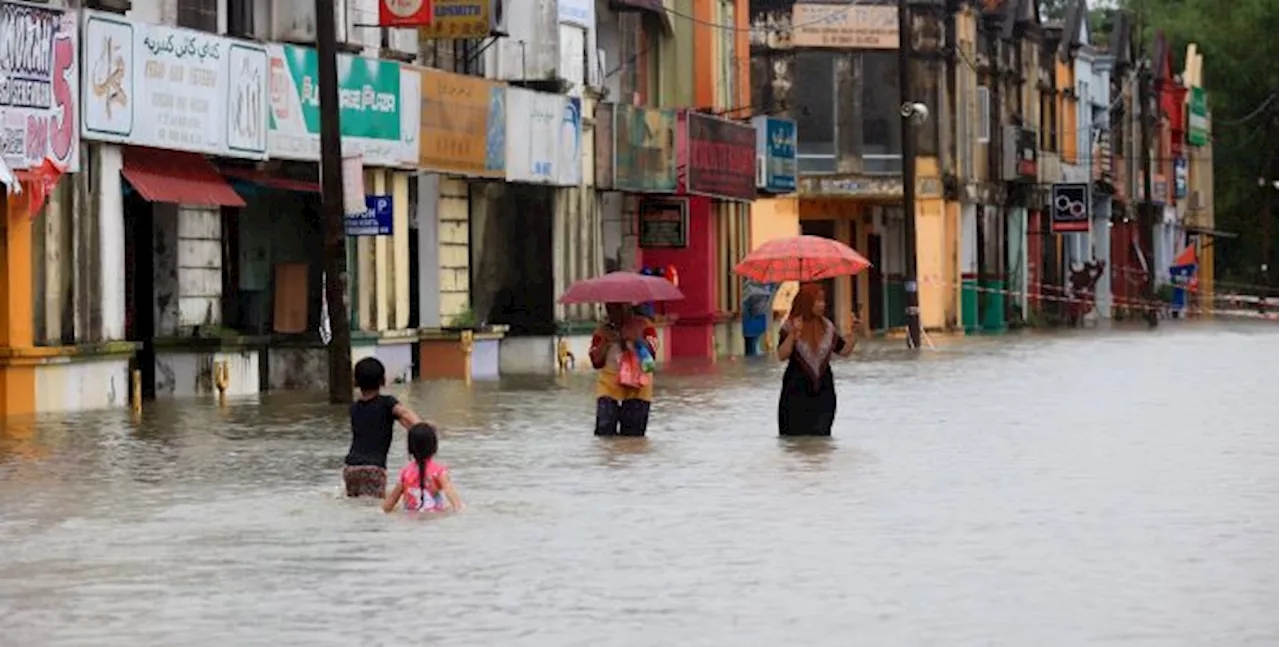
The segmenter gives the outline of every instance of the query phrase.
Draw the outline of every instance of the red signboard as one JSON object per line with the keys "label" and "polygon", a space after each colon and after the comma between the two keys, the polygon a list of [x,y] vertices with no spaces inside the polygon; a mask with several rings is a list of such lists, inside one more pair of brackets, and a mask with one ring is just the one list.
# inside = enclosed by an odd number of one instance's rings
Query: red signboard
{"label": "red signboard", "polygon": [[432,20],[432,0],[379,0],[379,27],[417,27],[430,25]]}
{"label": "red signboard", "polygon": [[681,155],[680,165],[684,167],[685,191],[690,194],[733,200],[751,201],[756,197],[755,167],[756,141],[755,129],[750,125],[690,111],[682,115],[686,144]]}

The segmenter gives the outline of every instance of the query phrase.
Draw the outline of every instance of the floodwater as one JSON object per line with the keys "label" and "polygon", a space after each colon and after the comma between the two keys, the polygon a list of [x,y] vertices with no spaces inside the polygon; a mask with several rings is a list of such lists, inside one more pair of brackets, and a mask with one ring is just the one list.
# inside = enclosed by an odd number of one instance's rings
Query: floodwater
{"label": "floodwater", "polygon": [[[1166,323],[1159,328],[947,341],[915,358],[886,344],[871,346],[837,367],[840,408],[833,441],[785,442],[777,438],[774,414],[781,366],[744,360],[663,372],[648,440],[593,439],[590,379],[511,381],[495,384],[420,383],[393,392],[444,427],[441,453],[470,508],[433,521],[389,514],[336,496],[347,439],[343,410],[290,394],[218,409],[207,404],[155,405],[135,424],[128,413],[109,412],[9,425],[0,434],[0,643],[17,646],[286,645],[700,646],[995,645],[1274,645],[1277,640],[1277,329],[1273,323]],[[392,462],[405,455],[398,431]]]}

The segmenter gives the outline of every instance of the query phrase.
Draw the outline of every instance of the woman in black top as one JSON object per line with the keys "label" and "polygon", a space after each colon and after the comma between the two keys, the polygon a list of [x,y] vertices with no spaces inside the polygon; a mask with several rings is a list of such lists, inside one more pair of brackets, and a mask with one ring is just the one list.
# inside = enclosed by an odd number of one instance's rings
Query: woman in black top
{"label": "woman in black top", "polygon": [[385,366],[376,358],[366,358],[359,361],[354,368],[355,381],[361,393],[359,398],[350,407],[352,440],[342,473],[348,497],[371,496],[381,498],[385,495],[387,458],[393,435],[393,423],[398,420],[406,429],[422,421],[417,414],[390,396],[381,394],[380,390],[385,384]]}
{"label": "woman in black top", "polygon": [[779,433],[783,436],[830,436],[836,410],[837,401],[830,361],[833,355],[848,357],[855,347],[853,337],[839,334],[831,321],[825,317],[826,299],[822,287],[816,284],[808,284],[801,288],[793,301],[789,319],[782,328],[777,354],[778,360],[789,362],[784,375],[778,410]]}

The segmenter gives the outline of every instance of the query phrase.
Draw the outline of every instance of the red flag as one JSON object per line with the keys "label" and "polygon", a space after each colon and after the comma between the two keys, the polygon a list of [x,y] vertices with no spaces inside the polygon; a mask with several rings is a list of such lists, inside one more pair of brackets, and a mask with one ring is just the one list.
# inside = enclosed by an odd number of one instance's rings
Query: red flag
{"label": "red flag", "polygon": [[416,27],[429,26],[432,21],[433,13],[432,0],[379,0],[379,27]]}
{"label": "red flag", "polygon": [[48,195],[53,191],[64,171],[64,167],[47,157],[39,167],[16,172],[23,185],[24,193],[27,194],[29,216],[34,219],[44,205]]}

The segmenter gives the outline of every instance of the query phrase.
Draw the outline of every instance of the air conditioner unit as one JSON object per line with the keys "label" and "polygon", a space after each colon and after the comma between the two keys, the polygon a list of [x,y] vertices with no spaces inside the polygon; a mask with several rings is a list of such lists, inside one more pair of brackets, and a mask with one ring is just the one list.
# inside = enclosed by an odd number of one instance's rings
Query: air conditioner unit
{"label": "air conditioner unit", "polygon": [[755,183],[757,188],[763,188],[767,185],[766,168],[766,160],[764,155],[757,155],[755,167],[756,171],[755,175],[756,179]]}

